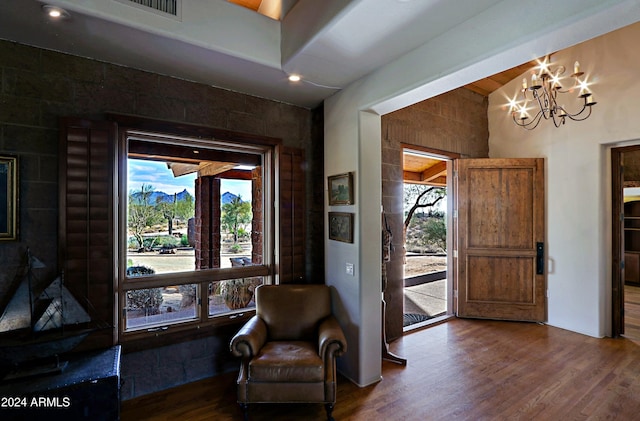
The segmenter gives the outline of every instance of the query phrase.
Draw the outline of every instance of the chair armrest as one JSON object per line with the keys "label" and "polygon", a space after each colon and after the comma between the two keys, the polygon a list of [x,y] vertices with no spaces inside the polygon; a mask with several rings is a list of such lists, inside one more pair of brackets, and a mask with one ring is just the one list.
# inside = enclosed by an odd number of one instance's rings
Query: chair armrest
{"label": "chair armrest", "polygon": [[324,361],[326,352],[333,352],[335,357],[342,355],[347,349],[347,343],[343,331],[336,318],[332,314],[322,321],[319,327],[319,338],[318,342],[319,346],[319,354]]}
{"label": "chair armrest", "polygon": [[230,343],[230,349],[233,355],[237,357],[250,358],[257,354],[266,341],[267,335],[267,327],[264,321],[256,315],[246,322],[245,324],[232,339]]}

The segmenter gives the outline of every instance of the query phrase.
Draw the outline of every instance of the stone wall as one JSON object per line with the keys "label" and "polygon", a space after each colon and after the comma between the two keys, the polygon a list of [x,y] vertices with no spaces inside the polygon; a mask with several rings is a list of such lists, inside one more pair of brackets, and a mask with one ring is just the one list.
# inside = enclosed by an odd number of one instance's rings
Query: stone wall
{"label": "stone wall", "polygon": [[387,265],[388,282],[385,297],[387,304],[387,321],[386,325],[387,337],[392,340],[402,335],[403,287],[403,191],[402,144],[411,145],[447,152],[457,153],[464,157],[488,157],[488,147],[487,98],[466,89],[461,88],[382,116],[382,187],[383,205],[392,232],[395,251]]}
{"label": "stone wall", "polygon": [[[182,122],[283,139],[283,145],[304,149],[306,160],[306,207],[308,211],[306,245],[321,244],[323,232],[323,195],[322,128],[321,109],[315,111],[157,74],[0,40],[0,153],[19,156],[20,196],[20,241],[0,243],[0,296],[5,296],[27,247],[48,266],[37,274],[43,279],[51,279],[57,272],[58,164],[58,117],[69,116],[103,119],[105,113],[132,114],[151,118]],[[226,361],[228,337],[201,339],[152,350],[123,355],[122,371],[124,379],[123,395],[124,399],[216,374],[230,367]],[[324,255],[307,252],[306,272],[309,277],[324,272]]]}

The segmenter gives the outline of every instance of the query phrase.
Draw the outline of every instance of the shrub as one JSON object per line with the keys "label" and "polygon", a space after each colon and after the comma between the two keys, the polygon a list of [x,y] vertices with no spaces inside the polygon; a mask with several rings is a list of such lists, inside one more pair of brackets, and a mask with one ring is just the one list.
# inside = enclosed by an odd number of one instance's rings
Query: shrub
{"label": "shrub", "polygon": [[154,243],[158,246],[162,248],[173,248],[178,246],[180,240],[172,236],[159,236],[155,237],[155,241]]}
{"label": "shrub", "polygon": [[160,305],[163,303],[162,288],[152,288],[150,289],[144,289],[127,291],[127,304],[129,309],[140,310],[144,311],[147,314],[160,314]]}
{"label": "shrub", "polygon": [[246,229],[242,228],[238,228],[238,239],[247,240],[249,239],[250,235],[250,234]]}
{"label": "shrub", "polygon": [[195,304],[196,300],[196,292],[197,290],[195,285],[179,285],[178,288],[179,293],[183,295],[180,304],[180,308],[185,308],[189,307],[194,304]]}
{"label": "shrub", "polygon": [[126,275],[131,277],[147,275],[151,274],[155,274],[155,269],[140,265],[136,265],[138,266],[131,266],[127,267],[126,271]]}
{"label": "shrub", "polygon": [[185,247],[189,246],[189,242],[188,237],[186,234],[183,234],[180,239],[180,245],[184,247]]}
{"label": "shrub", "polygon": [[432,215],[418,216],[415,214],[407,231],[406,242],[406,247],[407,251],[422,253],[423,252],[437,252],[446,251],[446,219],[441,215],[436,214]]}
{"label": "shrub", "polygon": [[[127,291],[127,305],[129,309],[137,310],[141,310],[145,312],[145,314],[158,314],[160,311],[160,305],[163,303],[162,288],[152,288],[148,289],[143,289]],[[155,273],[154,269],[144,266],[131,266],[126,269],[127,276],[141,276]]]}
{"label": "shrub", "polygon": [[234,253],[239,253],[243,251],[242,246],[241,246],[238,244],[234,244],[229,247],[229,252]]}

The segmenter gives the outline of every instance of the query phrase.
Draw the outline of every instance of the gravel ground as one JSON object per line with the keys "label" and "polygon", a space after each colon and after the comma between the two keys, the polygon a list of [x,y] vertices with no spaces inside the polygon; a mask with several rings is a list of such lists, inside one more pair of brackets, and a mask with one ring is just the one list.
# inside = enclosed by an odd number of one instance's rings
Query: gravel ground
{"label": "gravel ground", "polygon": [[407,261],[404,272],[406,277],[410,277],[423,274],[445,270],[446,270],[446,255],[407,255]]}
{"label": "gravel ground", "polygon": [[[128,252],[127,259],[131,261],[134,265],[141,265],[153,268],[158,273],[168,273],[172,272],[194,270],[195,268],[195,255],[193,249],[177,249],[175,254],[161,254],[157,251],[140,253],[136,252]],[[221,267],[231,267],[229,257],[251,257],[247,254],[221,254]]]}

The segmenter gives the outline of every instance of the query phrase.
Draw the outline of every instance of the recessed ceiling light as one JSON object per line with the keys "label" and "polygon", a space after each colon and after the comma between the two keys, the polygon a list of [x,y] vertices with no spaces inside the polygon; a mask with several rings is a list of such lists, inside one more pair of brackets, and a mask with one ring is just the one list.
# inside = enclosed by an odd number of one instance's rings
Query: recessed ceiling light
{"label": "recessed ceiling light", "polygon": [[293,74],[291,75],[289,75],[288,79],[293,82],[297,82],[301,80],[301,77],[299,75]]}
{"label": "recessed ceiling light", "polygon": [[49,17],[56,19],[66,18],[70,17],[70,14],[65,10],[61,8],[55,6],[49,5],[43,5],[42,8]]}

